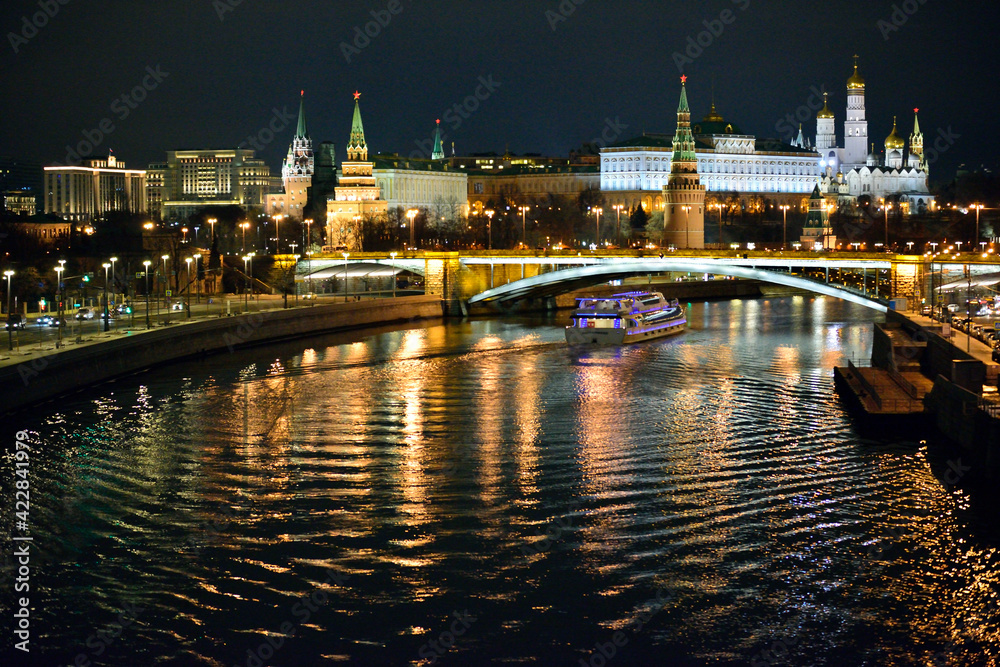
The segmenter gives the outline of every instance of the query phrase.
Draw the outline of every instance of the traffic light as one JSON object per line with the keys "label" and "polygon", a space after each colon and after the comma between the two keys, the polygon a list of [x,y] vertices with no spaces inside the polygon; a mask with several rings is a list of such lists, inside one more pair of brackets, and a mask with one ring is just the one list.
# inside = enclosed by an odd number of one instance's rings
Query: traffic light
{"label": "traffic light", "polygon": [[85,283],[90,281],[91,277],[89,273],[83,275],[82,279]]}

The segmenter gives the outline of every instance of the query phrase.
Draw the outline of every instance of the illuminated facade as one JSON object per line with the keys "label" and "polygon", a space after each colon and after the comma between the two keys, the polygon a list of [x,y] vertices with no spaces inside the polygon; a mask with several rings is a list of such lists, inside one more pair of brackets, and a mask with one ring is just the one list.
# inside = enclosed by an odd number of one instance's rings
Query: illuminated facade
{"label": "illuminated facade", "polygon": [[817,116],[816,148],[821,157],[820,188],[823,193],[837,199],[843,204],[854,206],[862,196],[877,204],[886,201],[898,204],[903,213],[916,213],[935,209],[935,199],[928,189],[928,168],[917,114],[919,109],[914,109],[914,126],[910,138],[910,149],[908,155],[905,140],[897,134],[897,125],[894,117],[892,130],[884,143],[884,159],[880,159],[871,144],[871,152],[867,152],[869,135],[865,107],[866,84],[864,78],[859,74],[856,60],[853,73],[847,82],[847,104],[843,148],[836,146],[835,116],[826,103]]}
{"label": "illuminated facade", "polygon": [[388,208],[421,208],[432,212],[446,210],[460,216],[466,214],[468,207],[468,174],[452,167],[447,161],[375,156],[373,164],[373,175],[381,196],[386,202]]}
{"label": "illuminated facade", "polygon": [[380,191],[373,173],[374,164],[368,160],[368,151],[359,106],[360,93],[356,92],[354,113],[350,137],[347,147],[347,160],[342,163],[337,187],[327,201],[327,244],[336,247],[345,247],[349,250],[360,249],[359,223],[366,217],[387,213],[388,204],[381,198]]}
{"label": "illuminated facade", "polygon": [[302,219],[315,172],[315,160],[312,141],[307,132],[304,111],[304,90],[300,98],[300,105],[297,128],[282,168],[282,193],[267,195],[266,211],[269,216],[285,215],[298,220]]}
{"label": "illuminated facade", "polygon": [[85,166],[50,166],[44,168],[44,212],[58,215],[64,219],[75,222],[90,221],[112,211],[124,211],[143,212],[147,211],[146,170],[127,170],[124,164],[111,155],[105,159],[90,159],[85,161]]}
{"label": "illuminated facade", "polygon": [[234,205],[246,208],[263,210],[270,184],[270,171],[265,161],[254,158],[254,151],[250,149],[225,149],[221,150],[198,150],[168,151],[165,165],[150,165],[159,169],[163,166],[161,206],[161,217],[165,220],[180,220],[195,214],[201,207],[217,205]]}

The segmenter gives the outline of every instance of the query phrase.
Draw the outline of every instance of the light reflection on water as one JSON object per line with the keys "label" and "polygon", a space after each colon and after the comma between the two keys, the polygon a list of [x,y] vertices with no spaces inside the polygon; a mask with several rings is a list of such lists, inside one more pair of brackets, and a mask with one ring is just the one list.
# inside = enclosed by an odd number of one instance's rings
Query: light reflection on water
{"label": "light reflection on water", "polygon": [[[690,330],[674,338],[621,349],[570,349],[563,344],[562,320],[487,320],[315,339],[216,357],[119,381],[39,410],[31,422],[9,425],[34,431],[32,523],[39,555],[36,624],[46,656],[71,661],[81,652],[95,664],[245,664],[251,652],[291,622],[296,637],[285,638],[272,664],[308,664],[345,659],[364,665],[420,663],[422,647],[449,629],[456,613],[467,609],[477,620],[438,660],[444,664],[577,664],[620,629],[628,633],[620,664],[749,664],[780,643],[787,664],[934,664],[989,664],[1000,644],[997,551],[961,492],[946,492],[935,478],[924,448],[863,444],[833,392],[831,368],[849,355],[868,356],[873,313],[821,297],[690,304]],[[133,624],[97,656],[87,638],[114,621],[128,603],[144,608]],[[660,588],[672,599],[638,634],[627,628]],[[312,594],[325,600],[306,616],[299,602]]]}

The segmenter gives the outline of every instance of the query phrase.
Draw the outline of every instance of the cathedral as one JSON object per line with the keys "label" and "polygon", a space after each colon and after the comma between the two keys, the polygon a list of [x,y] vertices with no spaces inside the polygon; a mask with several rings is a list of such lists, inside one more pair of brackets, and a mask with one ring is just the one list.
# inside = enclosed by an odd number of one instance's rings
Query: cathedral
{"label": "cathedral", "polygon": [[892,131],[884,142],[885,158],[881,159],[868,139],[868,124],[865,111],[865,81],[859,73],[856,60],[853,73],[847,82],[847,106],[844,127],[844,147],[836,147],[835,116],[824,99],[824,107],[817,115],[817,129],[815,147],[821,158],[820,191],[840,206],[870,203],[882,206],[886,202],[898,207],[903,214],[922,213],[935,207],[934,197],[928,190],[928,168],[917,114],[919,109],[914,109],[914,126],[909,138],[909,151],[904,139],[898,135],[897,121],[894,117]]}

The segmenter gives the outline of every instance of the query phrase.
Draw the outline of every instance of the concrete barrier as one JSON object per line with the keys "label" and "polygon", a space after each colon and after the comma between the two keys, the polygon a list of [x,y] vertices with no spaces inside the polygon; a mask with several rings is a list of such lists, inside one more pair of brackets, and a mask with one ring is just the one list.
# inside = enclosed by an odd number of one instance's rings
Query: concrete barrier
{"label": "concrete barrier", "polygon": [[376,326],[403,321],[442,317],[442,299],[431,296],[413,296],[325,305],[303,308],[270,310],[229,317],[178,324],[151,330],[137,330],[113,339],[76,347],[69,347],[44,355],[34,355],[18,363],[8,363],[0,368],[0,413],[12,412],[38,402],[81,389],[110,379],[181,359],[328,332]]}

